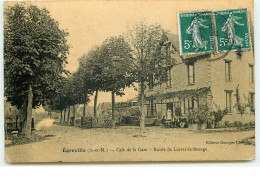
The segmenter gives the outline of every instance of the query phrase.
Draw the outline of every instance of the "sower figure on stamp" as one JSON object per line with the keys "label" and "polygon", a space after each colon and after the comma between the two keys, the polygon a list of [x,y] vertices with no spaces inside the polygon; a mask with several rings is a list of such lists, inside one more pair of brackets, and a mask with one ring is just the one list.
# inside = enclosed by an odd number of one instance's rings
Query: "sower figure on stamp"
{"label": "sower figure on stamp", "polygon": [[186,33],[188,34],[192,34],[193,46],[195,49],[196,47],[195,51],[197,51],[200,49],[198,48],[203,48],[207,49],[207,43],[209,43],[201,38],[200,27],[204,28],[208,28],[210,27],[203,24],[201,24],[207,20],[203,19],[200,19],[196,16],[193,20],[190,26],[187,28]]}
{"label": "sower figure on stamp", "polygon": [[240,23],[236,20],[240,20],[242,18],[240,17],[234,16],[232,12],[230,12],[229,16],[226,22],[223,26],[221,30],[224,32],[226,32],[229,40],[229,44],[230,46],[233,42],[235,46],[241,45],[240,46],[242,47],[243,38],[241,38],[235,34],[235,31],[234,24],[241,26],[243,26],[245,25]]}

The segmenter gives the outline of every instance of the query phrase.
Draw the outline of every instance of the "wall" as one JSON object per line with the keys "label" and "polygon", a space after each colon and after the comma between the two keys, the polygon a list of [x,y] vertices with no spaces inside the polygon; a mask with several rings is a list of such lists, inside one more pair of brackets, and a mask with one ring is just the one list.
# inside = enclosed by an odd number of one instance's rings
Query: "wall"
{"label": "wall", "polygon": [[[188,76],[187,65],[183,62],[181,61],[179,56],[176,55],[177,61],[177,65],[174,65],[171,70],[171,87],[167,87],[165,82],[162,85],[158,85],[153,88],[153,90],[149,90],[148,87],[145,90],[145,94],[146,96],[150,96],[156,94],[163,94],[163,93],[179,91],[195,89],[206,87],[210,87],[212,79],[211,78],[211,67],[210,69],[211,64],[205,58],[201,59],[197,59],[194,64],[195,70],[195,84],[193,85],[189,85],[188,82]],[[192,62],[192,59],[188,59],[191,60]]]}
{"label": "wall", "polygon": [[[250,108],[248,107],[245,114],[241,117],[236,110],[234,106],[236,102],[236,89],[239,84],[239,92],[242,103],[248,103],[249,92],[253,92],[255,91],[254,87],[254,83],[249,83],[249,64],[254,64],[253,51],[242,52],[242,56],[239,60],[235,52],[231,52],[225,57],[221,59],[217,59],[221,54],[216,55],[212,55],[211,59],[212,77],[212,89],[213,101],[215,105],[219,106],[220,109],[224,109],[226,106],[226,95],[225,90],[233,90],[232,95],[231,101],[232,105],[232,113],[228,114],[224,117],[222,121],[231,121],[229,122],[236,121],[246,122],[254,119],[254,114],[250,112]],[[231,81],[225,81],[225,60],[231,60]]]}
{"label": "wall", "polygon": [[[172,67],[171,74],[171,80],[172,84],[171,87],[167,87],[165,82],[161,85],[155,86],[151,91],[146,86],[145,93],[146,97],[159,94],[163,94],[169,92],[175,92],[179,91],[196,89],[204,87],[210,87],[212,92],[207,95],[208,102],[210,106],[214,109],[218,108],[222,109],[226,108],[226,94],[225,90],[233,90],[231,101],[232,103],[232,113],[226,115],[223,119],[223,121],[236,121],[247,122],[255,119],[254,113],[251,112],[249,107],[246,108],[246,113],[241,116],[236,110],[234,106],[236,103],[236,89],[239,84],[239,90],[241,102],[248,103],[249,92],[255,93],[254,83],[249,83],[249,64],[254,65],[254,60],[253,51],[248,51],[242,52],[242,56],[240,59],[235,52],[230,52],[225,57],[224,53],[212,54],[208,57],[195,59],[191,57],[187,58],[190,60],[196,60],[194,65],[195,67],[195,85],[188,85],[188,77],[187,66],[180,57],[177,51],[173,57],[177,60],[177,64]],[[231,61],[231,81],[226,82],[225,75],[225,60]],[[162,109],[162,112],[160,116],[165,116],[166,110],[166,104],[161,105],[157,104],[157,112]],[[173,102],[173,99],[167,99],[166,102]],[[148,101],[145,102],[148,104]],[[210,102],[212,99],[212,103]]]}
{"label": "wall", "polygon": [[[160,85],[155,86],[152,90],[149,90],[148,85],[146,86],[145,93],[146,97],[171,92],[176,92],[186,90],[195,90],[199,88],[207,87],[211,86],[211,80],[212,82],[211,75],[211,64],[207,59],[209,58],[197,58],[199,59],[190,58],[189,61],[196,61],[194,62],[195,74],[195,84],[191,85],[188,84],[188,75],[187,64],[180,58],[179,53],[175,52],[177,53],[173,56],[176,58],[177,63],[171,69],[171,87],[167,87],[166,83],[163,83]],[[166,116],[167,106],[166,104],[157,104],[157,111],[158,117],[161,117]],[[176,102],[176,98],[172,98],[168,99],[165,99],[164,103],[172,102]],[[181,103],[182,112],[183,114],[184,110],[183,105],[184,107],[183,100]],[[149,104],[149,101],[146,101],[145,104]],[[147,108],[145,112],[146,114],[147,112]]]}

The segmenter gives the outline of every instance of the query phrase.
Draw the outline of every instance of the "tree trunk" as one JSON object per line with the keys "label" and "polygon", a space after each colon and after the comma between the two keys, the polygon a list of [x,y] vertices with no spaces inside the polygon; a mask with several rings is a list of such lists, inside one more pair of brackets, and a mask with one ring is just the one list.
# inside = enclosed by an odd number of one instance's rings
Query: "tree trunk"
{"label": "tree trunk", "polygon": [[111,124],[112,122],[111,127],[113,130],[115,127],[115,121],[116,123],[115,118],[115,113],[114,115],[115,109],[115,95],[114,91],[111,92],[112,96],[112,119]]}
{"label": "tree trunk", "polygon": [[18,121],[18,116],[15,116],[16,124],[15,122],[16,130],[18,130],[18,123],[17,125]]}
{"label": "tree trunk", "polygon": [[75,119],[76,113],[75,104],[73,104],[73,116]]}
{"label": "tree trunk", "polygon": [[141,112],[140,125],[140,131],[143,132],[144,132],[145,124],[145,116],[144,101],[144,83],[142,80],[141,84],[140,99],[140,108]]}
{"label": "tree trunk", "polygon": [[27,113],[27,118],[26,123],[25,136],[26,138],[30,138],[31,136],[31,128],[32,116],[32,112],[33,96],[32,87],[33,86],[29,85],[28,92],[28,98]]}
{"label": "tree trunk", "polygon": [[85,119],[85,118],[86,114],[85,116],[86,112],[86,103],[84,101],[83,106],[83,119]]}
{"label": "tree trunk", "polygon": [[76,117],[76,113],[75,104],[73,104],[73,118],[72,125],[74,125],[75,117]]}
{"label": "tree trunk", "polygon": [[83,127],[84,123],[83,125],[85,117],[86,105],[85,101],[84,100],[83,107],[83,114],[81,118],[81,127]]}
{"label": "tree trunk", "polygon": [[[95,94],[94,101],[94,119],[98,118],[97,117],[97,105],[98,93],[98,89],[97,89]],[[93,124],[92,123],[93,119],[91,119],[91,128]]]}
{"label": "tree trunk", "polygon": [[25,134],[26,125],[27,113],[27,108],[28,104],[27,106],[28,102],[27,104],[27,98],[25,98],[24,101],[23,106],[21,112],[22,110],[21,114],[22,118],[21,122],[22,122],[21,126],[22,130],[22,134]]}
{"label": "tree trunk", "polygon": [[60,110],[60,123],[62,123],[62,116],[63,118],[62,114],[62,110]]}
{"label": "tree trunk", "polygon": [[66,119],[66,109],[65,107],[64,112],[63,123],[65,123]]}
{"label": "tree trunk", "polygon": [[70,124],[70,106],[68,106],[68,112],[67,119],[67,123]]}
{"label": "tree trunk", "polygon": [[86,117],[85,118],[86,114],[85,111],[86,113],[86,94],[84,94],[84,98],[83,109],[83,114],[81,118],[81,127],[83,127],[84,120]]}

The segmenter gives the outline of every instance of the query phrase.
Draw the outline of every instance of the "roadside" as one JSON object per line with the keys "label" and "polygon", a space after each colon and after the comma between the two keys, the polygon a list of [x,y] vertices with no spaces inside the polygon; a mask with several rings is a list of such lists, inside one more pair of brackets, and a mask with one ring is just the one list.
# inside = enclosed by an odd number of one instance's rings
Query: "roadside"
{"label": "roadside", "polygon": [[5,147],[8,147],[18,145],[27,144],[36,142],[40,142],[44,140],[49,139],[49,137],[51,137],[54,135],[46,134],[46,132],[50,126],[51,127],[54,121],[55,121],[54,119],[46,118],[44,119],[43,119],[36,124],[35,128],[32,132],[31,138],[25,138],[25,135],[23,134],[16,134],[8,133],[6,137],[5,143]]}
{"label": "roadside", "polygon": [[[63,136],[62,133],[63,131],[67,132],[69,131],[64,129],[69,128],[72,133],[76,130],[76,131],[81,130],[79,131],[85,130],[89,132],[94,135],[99,134],[114,133],[132,135],[132,137],[148,137],[153,135],[158,136],[160,133],[160,136],[168,135],[171,131],[176,135],[177,134],[184,137],[186,134],[193,135],[204,135],[212,133],[221,133],[240,132],[253,131],[255,128],[239,127],[218,128],[216,129],[192,130],[185,128],[165,128],[162,126],[156,126],[146,127],[146,131],[142,134],[139,133],[139,126],[119,126],[115,129],[105,128],[96,128],[82,129],[76,126],[70,126],[65,123],[60,123],[53,119],[45,118],[36,124],[35,130],[32,133],[32,137],[27,140],[23,134],[15,135],[9,134],[7,138],[6,144],[5,146],[7,147],[25,144],[28,144],[36,142],[40,142],[46,140],[48,140],[53,137],[58,135]],[[252,141],[254,138],[254,134],[245,138],[241,139],[241,143],[252,145],[256,145]],[[248,140],[251,141],[252,142],[248,142]]]}
{"label": "roadside", "polygon": [[[229,132],[223,131],[219,132],[195,131],[191,131],[186,128],[166,128],[158,126],[154,127],[146,127],[146,131],[140,135],[139,127],[135,126],[120,126],[115,129],[105,128],[82,129],[78,127],[61,125],[54,123],[46,129],[41,129],[33,134],[44,137],[44,140],[26,144],[6,147],[6,153],[5,158],[7,162],[55,162],[59,161],[63,162],[116,161],[120,160],[125,161],[147,161],[151,160],[155,161],[172,160],[181,160],[185,158],[189,160],[232,160],[251,159],[254,155],[255,145],[245,145],[239,141],[254,136],[254,130],[238,131]],[[164,150],[168,148],[180,149],[188,147],[208,150],[205,152],[192,152],[192,154],[186,151],[178,151],[178,154]],[[120,152],[120,150],[134,149],[141,150],[137,153]],[[80,149],[86,152],[69,152],[76,149]],[[107,153],[96,151],[101,151],[101,149],[107,150]]]}

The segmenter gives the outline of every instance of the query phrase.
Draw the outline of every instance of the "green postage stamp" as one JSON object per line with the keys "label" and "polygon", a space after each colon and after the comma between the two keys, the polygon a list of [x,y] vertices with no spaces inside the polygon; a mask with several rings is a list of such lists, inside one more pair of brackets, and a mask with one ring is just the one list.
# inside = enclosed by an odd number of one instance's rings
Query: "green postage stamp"
{"label": "green postage stamp", "polygon": [[215,18],[216,40],[217,44],[216,44],[218,53],[219,52],[226,51],[235,51],[239,50],[241,51],[245,50],[249,50],[251,46],[250,43],[250,37],[248,21],[247,11],[246,7],[242,9],[235,9],[227,10],[215,11],[214,14]]}
{"label": "green postage stamp", "polygon": [[212,16],[212,12],[210,11],[203,11],[201,12],[190,12],[180,13],[178,14],[179,18],[179,24],[180,44],[180,48],[181,54],[194,54],[210,52],[214,52],[215,48],[214,47],[214,37],[213,33]]}
{"label": "green postage stamp", "polygon": [[[220,52],[239,51],[250,50],[251,47],[248,17],[247,11],[246,7],[241,9],[234,9],[214,11],[214,13],[212,11],[192,12],[179,13],[179,23],[180,45],[180,50],[182,55],[189,54],[196,54],[210,52]],[[213,28],[215,28],[215,35],[213,32]],[[216,45],[214,42],[214,38],[216,38]],[[212,19],[214,19],[214,25],[213,26]],[[212,18],[213,14],[214,14],[214,18]]]}

